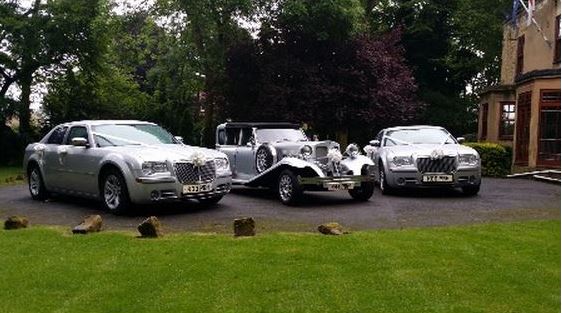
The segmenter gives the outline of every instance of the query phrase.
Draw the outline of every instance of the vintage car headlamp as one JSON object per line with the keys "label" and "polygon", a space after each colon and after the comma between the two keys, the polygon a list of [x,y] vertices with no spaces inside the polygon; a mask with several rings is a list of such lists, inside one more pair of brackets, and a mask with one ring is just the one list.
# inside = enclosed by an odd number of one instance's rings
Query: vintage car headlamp
{"label": "vintage car headlamp", "polygon": [[463,155],[459,155],[459,164],[462,165],[474,166],[478,164],[478,156],[473,154],[461,154]]}
{"label": "vintage car headlamp", "polygon": [[151,175],[157,173],[159,173],[168,172],[169,170],[166,162],[143,162],[142,167],[142,171],[143,175]]}
{"label": "vintage car headlamp", "polygon": [[213,161],[215,162],[215,166],[217,171],[224,171],[229,170],[229,162],[227,158],[217,158]]}
{"label": "vintage car headlamp", "polygon": [[313,151],[311,146],[307,145],[304,145],[300,150],[301,155],[305,157],[310,157],[312,155],[312,151]]}
{"label": "vintage car headlamp", "polygon": [[394,156],[392,160],[393,165],[397,167],[401,167],[412,166],[414,163],[412,157],[408,156]]}
{"label": "vintage car headlamp", "polygon": [[345,154],[346,153],[349,157],[353,158],[357,157],[360,153],[359,147],[356,144],[352,143],[347,146]]}

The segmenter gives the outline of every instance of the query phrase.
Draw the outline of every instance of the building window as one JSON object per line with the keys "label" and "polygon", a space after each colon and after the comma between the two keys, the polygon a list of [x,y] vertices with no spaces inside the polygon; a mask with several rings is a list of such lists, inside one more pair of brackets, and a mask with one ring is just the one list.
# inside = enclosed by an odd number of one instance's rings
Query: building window
{"label": "building window", "polygon": [[559,14],[556,18],[554,26],[555,26],[555,30],[554,57],[554,61],[552,61],[556,64],[560,63],[561,59],[561,47],[560,26],[560,16]]}
{"label": "building window", "polygon": [[511,101],[507,102],[500,102],[500,117],[499,134],[499,138],[508,140],[513,138],[513,135],[515,123],[515,102]]}
{"label": "building window", "polygon": [[481,105],[482,120],[482,124],[480,140],[486,140],[487,138],[488,118],[488,103],[485,103]]}
{"label": "building window", "polygon": [[523,35],[518,38],[517,45],[517,51],[516,70],[515,75],[517,76],[523,73],[524,60],[524,56],[525,36]]}
{"label": "building window", "polygon": [[537,165],[560,167],[561,141],[561,124],[560,95],[560,89],[554,90],[541,90],[540,105],[539,135],[538,150],[538,158]]}

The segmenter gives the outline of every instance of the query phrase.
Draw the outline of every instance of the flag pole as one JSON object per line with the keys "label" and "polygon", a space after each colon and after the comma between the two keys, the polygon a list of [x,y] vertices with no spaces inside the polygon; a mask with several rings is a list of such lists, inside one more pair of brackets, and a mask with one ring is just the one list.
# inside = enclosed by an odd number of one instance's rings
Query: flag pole
{"label": "flag pole", "polygon": [[[532,21],[533,23],[537,28],[537,29],[542,36],[543,40],[549,45],[550,48],[552,46],[551,42],[548,40],[542,29],[534,17],[532,17]],[[528,8],[523,1],[524,0],[519,0],[520,3],[528,14],[529,15],[530,13]]]}

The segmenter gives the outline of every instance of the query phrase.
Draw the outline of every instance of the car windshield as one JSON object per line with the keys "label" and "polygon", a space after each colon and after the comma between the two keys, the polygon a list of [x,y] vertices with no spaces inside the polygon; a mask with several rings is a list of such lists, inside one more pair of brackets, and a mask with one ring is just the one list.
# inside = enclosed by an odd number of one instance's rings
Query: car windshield
{"label": "car windshield", "polygon": [[418,129],[411,129],[391,130],[386,133],[384,145],[386,146],[399,145],[422,144],[452,144],[456,143],[455,139],[444,129],[436,128],[420,128]]}
{"label": "car windshield", "polygon": [[170,144],[176,144],[177,142],[171,134],[158,125],[148,124],[109,124],[105,125],[98,125],[92,127],[95,140],[97,145],[101,147],[108,146],[137,145]]}
{"label": "car windshield", "polygon": [[291,142],[296,141],[307,141],[308,139],[300,129],[257,129],[256,132],[257,140],[260,142],[276,142],[287,141]]}

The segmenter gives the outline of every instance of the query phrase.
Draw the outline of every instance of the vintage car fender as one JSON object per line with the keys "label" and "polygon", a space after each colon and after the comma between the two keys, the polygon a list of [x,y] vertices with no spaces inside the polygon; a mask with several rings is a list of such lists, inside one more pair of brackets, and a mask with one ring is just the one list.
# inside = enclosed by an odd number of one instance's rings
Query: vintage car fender
{"label": "vintage car fender", "polygon": [[361,172],[364,165],[368,165],[370,166],[374,165],[374,162],[369,158],[363,155],[358,155],[354,157],[349,157],[342,160],[341,163],[342,165],[346,166],[349,170],[353,171],[354,176],[355,175],[359,175],[363,174]]}
{"label": "vintage car fender", "polygon": [[281,171],[285,169],[289,169],[306,170],[312,176],[324,177],[325,176],[321,169],[316,165],[307,161],[294,157],[286,157],[281,160],[265,171],[246,182],[245,185],[250,186],[265,186],[274,181],[276,182]]}

